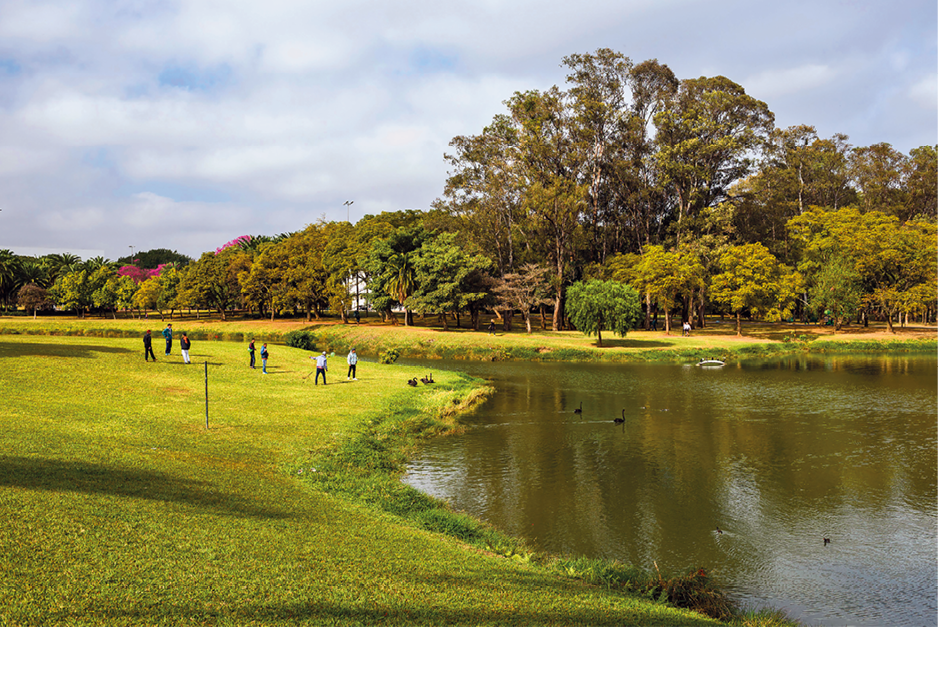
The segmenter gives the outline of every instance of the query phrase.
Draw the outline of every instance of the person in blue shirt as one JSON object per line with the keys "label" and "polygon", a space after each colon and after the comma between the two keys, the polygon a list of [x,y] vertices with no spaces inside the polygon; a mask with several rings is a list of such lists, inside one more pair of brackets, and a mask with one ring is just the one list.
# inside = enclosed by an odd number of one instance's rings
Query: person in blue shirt
{"label": "person in blue shirt", "polygon": [[173,331],[172,330],[172,324],[168,324],[166,328],[161,332],[166,341],[165,355],[169,355],[171,351]]}
{"label": "person in blue shirt", "polygon": [[266,342],[264,343],[260,351],[260,354],[262,362],[262,371],[264,375],[267,375],[266,366],[269,355]]}

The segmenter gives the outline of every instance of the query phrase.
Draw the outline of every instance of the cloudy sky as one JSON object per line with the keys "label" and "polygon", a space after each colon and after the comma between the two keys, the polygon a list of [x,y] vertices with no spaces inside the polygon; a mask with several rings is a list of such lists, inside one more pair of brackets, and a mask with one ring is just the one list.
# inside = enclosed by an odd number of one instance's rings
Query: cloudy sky
{"label": "cloudy sky", "polygon": [[669,65],[679,78],[726,75],[774,110],[777,126],[813,124],[823,138],[842,131],[856,147],[886,141],[901,151],[938,142],[938,23],[935,0],[708,0],[583,0],[576,2],[521,0],[391,0],[381,3],[351,0],[0,0],[0,246],[21,254],[64,252],[115,259],[136,250],[166,247],[196,257],[240,235],[290,233],[320,218],[355,221],[365,214],[408,208],[428,209],[442,193],[447,171],[443,156],[453,136],[478,134],[515,91],[563,84],[562,57],[608,47],[638,62],[652,57]]}

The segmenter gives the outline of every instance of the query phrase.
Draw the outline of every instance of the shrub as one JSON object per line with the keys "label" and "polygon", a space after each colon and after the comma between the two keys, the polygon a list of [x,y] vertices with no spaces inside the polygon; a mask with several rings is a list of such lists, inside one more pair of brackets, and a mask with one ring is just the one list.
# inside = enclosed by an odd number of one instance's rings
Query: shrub
{"label": "shrub", "polygon": [[396,362],[400,355],[399,350],[394,348],[389,348],[379,353],[379,362],[382,364],[392,364]]}
{"label": "shrub", "polygon": [[301,330],[297,330],[286,333],[285,340],[286,346],[302,349],[308,351],[315,351],[316,347],[314,335],[310,332]]}

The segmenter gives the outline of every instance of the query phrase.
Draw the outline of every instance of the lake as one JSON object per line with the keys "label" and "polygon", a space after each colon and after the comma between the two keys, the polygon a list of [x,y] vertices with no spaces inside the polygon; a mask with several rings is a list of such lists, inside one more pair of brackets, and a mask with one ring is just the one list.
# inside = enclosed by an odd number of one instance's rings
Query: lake
{"label": "lake", "polygon": [[778,607],[806,625],[936,625],[938,585],[938,482],[938,373],[935,356],[798,356],[709,367],[692,365],[433,361],[411,362],[416,377],[435,369],[461,371],[489,379],[498,392],[465,421],[467,433],[426,442],[403,480],[549,552],[600,557],[672,572],[707,566],[742,604]]}

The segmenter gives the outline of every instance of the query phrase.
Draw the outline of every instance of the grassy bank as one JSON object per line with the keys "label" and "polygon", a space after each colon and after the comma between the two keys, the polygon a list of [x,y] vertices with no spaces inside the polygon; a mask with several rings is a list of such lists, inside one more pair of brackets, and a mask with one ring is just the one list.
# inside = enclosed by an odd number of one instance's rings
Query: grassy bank
{"label": "grassy bank", "polygon": [[[681,582],[642,584],[622,566],[531,557],[519,543],[400,484],[396,479],[410,446],[422,433],[452,426],[452,416],[482,395],[479,383],[454,374],[436,374],[434,387],[409,388],[402,368],[363,363],[357,382],[346,382],[334,362],[330,386],[312,386],[308,353],[282,347],[273,348],[268,377],[249,369],[242,342],[194,340],[193,365],[185,366],[178,355],[145,364],[139,339],[6,335],[0,338],[3,450],[0,454],[0,505],[5,531],[0,539],[0,625],[710,625],[719,623],[691,611],[671,608],[661,600],[679,595]],[[209,362],[209,428],[205,428],[205,362]]]}
{"label": "grassy bank", "polygon": [[[556,332],[537,329],[530,335],[521,329],[510,332],[498,331],[495,335],[463,329],[442,330],[431,316],[412,327],[391,325],[373,317],[356,324],[344,324],[329,320],[307,322],[292,320],[198,320],[191,316],[173,318],[175,331],[187,330],[196,340],[242,341],[252,338],[282,343],[291,332],[298,330],[311,332],[317,349],[344,352],[354,345],[360,354],[374,356],[392,349],[403,357],[436,359],[558,361],[691,361],[703,358],[718,358],[729,361],[797,353],[896,352],[936,352],[938,345],[935,326],[899,327],[894,335],[886,332],[883,325],[849,326],[833,334],[830,327],[772,323],[746,323],[743,337],[735,336],[735,323],[712,319],[705,329],[693,331],[689,337],[682,337],[679,329],[668,335],[661,331],[632,331],[623,339],[607,333],[600,348],[596,339],[575,331]],[[158,333],[166,323],[157,319],[77,319],[64,317],[17,318],[1,317],[0,334],[137,337],[148,328]]]}

